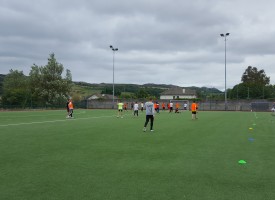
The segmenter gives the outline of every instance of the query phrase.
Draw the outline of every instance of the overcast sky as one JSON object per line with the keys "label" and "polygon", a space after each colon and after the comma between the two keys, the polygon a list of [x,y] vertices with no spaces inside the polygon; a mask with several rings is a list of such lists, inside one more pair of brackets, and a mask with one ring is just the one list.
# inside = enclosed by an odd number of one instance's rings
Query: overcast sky
{"label": "overcast sky", "polygon": [[115,83],[126,83],[143,84],[147,83],[170,84],[181,86],[215,87],[223,91],[225,87],[225,40],[219,34],[230,32],[226,42],[227,50],[227,89],[241,82],[241,77],[247,67],[252,66],[265,71],[266,75],[270,77],[270,83],[275,85],[275,0],[269,0],[175,0],[57,0],[0,0],[0,74],[7,74],[10,69],[23,71],[25,75],[29,74],[32,65],[45,66],[50,53],[55,53],[57,61],[72,72],[73,81],[82,81],[90,83],[113,83],[113,51],[109,48],[110,44],[119,49],[115,54]]}

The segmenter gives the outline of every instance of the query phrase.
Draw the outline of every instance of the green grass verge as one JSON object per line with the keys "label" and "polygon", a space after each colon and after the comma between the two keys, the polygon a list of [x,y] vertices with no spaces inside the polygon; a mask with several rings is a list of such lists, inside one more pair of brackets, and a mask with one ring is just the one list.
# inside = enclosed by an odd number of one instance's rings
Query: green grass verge
{"label": "green grass verge", "polygon": [[103,91],[99,89],[101,88],[95,88],[87,86],[82,86],[74,84],[73,85],[71,91],[71,95],[74,96],[79,96],[77,97],[81,98],[93,95],[93,94],[100,93]]}
{"label": "green grass verge", "polygon": [[[275,200],[275,130],[275,117],[267,113],[239,112],[199,112],[197,121],[191,121],[191,112],[184,112],[179,114],[163,112],[155,116],[155,133],[141,131],[145,120],[144,112],[134,119],[130,111],[126,112],[124,118],[116,118],[116,111],[108,110],[75,110],[75,119],[65,119],[65,111],[7,112],[0,112],[0,199],[11,200],[63,199],[124,200],[166,200],[171,199],[204,200]],[[246,164],[242,165],[237,162],[244,159]]]}

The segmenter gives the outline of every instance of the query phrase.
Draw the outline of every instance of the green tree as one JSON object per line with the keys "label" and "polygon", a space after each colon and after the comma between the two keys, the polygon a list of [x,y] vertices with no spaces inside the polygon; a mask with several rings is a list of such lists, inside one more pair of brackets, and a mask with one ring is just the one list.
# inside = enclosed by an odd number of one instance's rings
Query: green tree
{"label": "green tree", "polygon": [[29,76],[30,82],[29,80],[30,85],[31,97],[32,106],[44,106],[44,100],[41,91],[42,90],[41,87],[41,68],[43,67],[40,67],[34,64],[31,68],[31,70],[29,74]]}
{"label": "green tree", "polygon": [[247,88],[243,91],[247,90],[247,98],[265,98],[268,97],[264,94],[265,88],[269,85],[270,81],[270,77],[267,77],[264,70],[259,70],[255,67],[249,66],[248,67],[243,74],[241,79],[244,87],[246,87]]}
{"label": "green tree", "polygon": [[139,89],[136,96],[138,97],[136,98],[147,98],[149,95],[147,91],[145,89],[141,88],[142,89]]}
{"label": "green tree", "polygon": [[3,80],[4,82],[5,75],[0,74],[0,96],[2,96],[3,92]]}
{"label": "green tree", "polygon": [[228,97],[231,99],[246,99],[250,98],[249,89],[244,83],[240,83],[240,84],[234,86],[233,89],[228,90]]}
{"label": "green tree", "polygon": [[132,99],[137,97],[133,94],[131,93],[121,93],[121,96],[120,94],[119,98],[124,99]]}
{"label": "green tree", "polygon": [[269,86],[265,86],[264,89],[263,93],[264,97],[264,98],[268,99],[266,98],[270,99],[274,99],[275,97],[275,85],[267,85]]}
{"label": "green tree", "polygon": [[248,86],[251,85],[257,84],[263,86],[269,85],[270,79],[270,77],[267,77],[264,70],[259,70],[255,67],[249,66],[248,67],[243,74],[241,79],[244,84]]}
{"label": "green tree", "polygon": [[[113,93],[113,87],[111,86],[107,86],[103,88],[101,93],[104,94],[108,94],[112,95]],[[118,86],[115,86],[115,91],[114,95],[116,96],[120,96],[122,92],[122,88]]]}
{"label": "green tree", "polygon": [[264,70],[258,70],[256,67],[248,66],[241,78],[242,83],[239,84],[234,86],[232,90],[229,90],[229,98],[234,99],[247,99],[258,98],[256,99],[263,98],[271,98],[273,94],[271,85],[269,85],[270,81],[270,77],[267,77]]}
{"label": "green tree", "polygon": [[72,75],[70,70],[66,69],[66,71],[65,80],[68,82],[66,83],[72,84]]}
{"label": "green tree", "polygon": [[66,70],[66,74],[63,80],[62,75],[64,68],[62,64],[58,63],[56,59],[54,54],[50,54],[47,65],[43,67],[43,66],[39,67],[34,64],[30,72],[30,86],[32,93],[32,97],[37,104],[45,106],[46,105],[57,105],[62,104],[69,95],[70,90],[72,85],[72,76],[70,70]]}
{"label": "green tree", "polygon": [[23,74],[23,71],[13,70],[11,68],[8,75],[4,78],[3,87],[3,91],[2,101],[3,105],[6,105],[16,107],[22,107],[24,108],[27,104],[30,96],[30,92],[28,88],[29,85],[27,77]]}

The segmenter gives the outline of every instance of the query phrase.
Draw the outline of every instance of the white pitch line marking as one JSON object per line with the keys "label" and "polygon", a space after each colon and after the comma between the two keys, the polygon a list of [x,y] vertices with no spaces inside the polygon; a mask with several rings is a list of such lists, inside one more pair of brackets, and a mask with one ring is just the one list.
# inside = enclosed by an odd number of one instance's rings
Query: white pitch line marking
{"label": "white pitch line marking", "polygon": [[50,123],[63,122],[68,121],[83,120],[91,119],[104,118],[114,117],[117,115],[113,115],[111,116],[107,116],[91,117],[85,118],[69,119],[60,120],[48,121],[32,122],[21,123],[13,124],[0,125],[0,127],[16,126],[23,125],[41,124],[46,123]]}

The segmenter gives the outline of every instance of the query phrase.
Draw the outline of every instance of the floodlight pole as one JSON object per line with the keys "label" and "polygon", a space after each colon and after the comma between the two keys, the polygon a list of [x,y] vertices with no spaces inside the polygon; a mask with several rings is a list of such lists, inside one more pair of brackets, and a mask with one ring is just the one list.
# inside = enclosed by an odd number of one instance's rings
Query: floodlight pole
{"label": "floodlight pole", "polygon": [[224,42],[225,40],[225,110],[227,110],[227,94],[226,79],[226,60],[227,62],[226,57],[226,41],[227,41],[226,37],[229,36],[230,33],[225,33],[227,34],[220,34],[220,36],[225,38]]}
{"label": "floodlight pole", "polygon": [[112,98],[113,102],[112,108],[114,109],[114,95],[115,91],[114,82],[114,63],[115,59],[114,61],[115,55],[115,51],[118,51],[118,48],[114,48],[111,44],[110,47],[113,52],[113,94]]}

